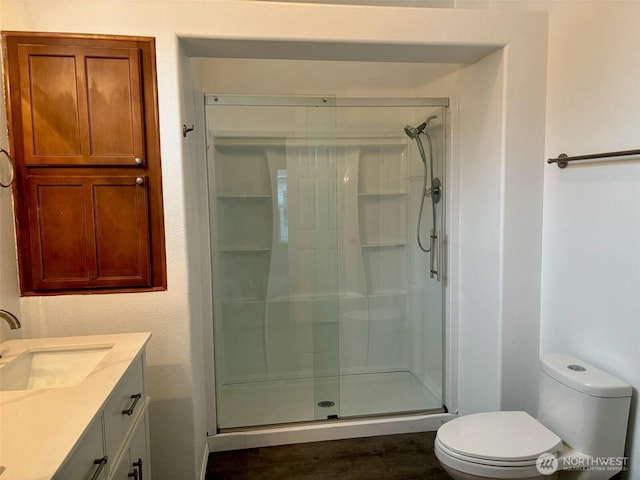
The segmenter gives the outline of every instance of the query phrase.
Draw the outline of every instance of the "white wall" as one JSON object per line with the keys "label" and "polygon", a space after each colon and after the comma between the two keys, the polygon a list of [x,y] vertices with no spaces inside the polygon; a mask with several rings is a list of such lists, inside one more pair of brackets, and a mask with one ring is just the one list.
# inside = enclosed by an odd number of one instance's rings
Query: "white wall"
{"label": "white wall", "polygon": [[[544,168],[544,189],[540,343],[541,353],[568,352],[618,376],[633,386],[633,398],[625,452],[629,457],[629,470],[623,478],[640,478],[640,451],[638,401],[640,385],[640,305],[638,294],[640,286],[640,196],[640,162],[630,157],[626,160],[570,164],[564,171],[551,164]],[[578,155],[640,148],[640,93],[637,80],[640,76],[640,3],[632,1],[556,1],[500,2],[491,2],[490,8],[544,11],[549,14],[549,47],[547,83],[545,158],[557,157],[561,153]]]}
{"label": "white wall", "polygon": [[[137,331],[151,331],[153,335],[147,350],[147,385],[152,401],[150,405],[150,429],[154,479],[193,479],[200,468],[204,451],[204,414],[202,410],[201,379],[196,377],[202,354],[199,345],[200,333],[192,335],[191,327],[199,325],[198,309],[190,309],[190,300],[193,296],[187,262],[187,245],[185,223],[187,204],[184,197],[180,124],[181,115],[178,76],[178,52],[174,26],[169,25],[171,7],[162,14],[149,3],[60,1],[52,8],[52,2],[0,2],[0,26],[3,30],[50,31],[148,35],[157,37],[161,141],[168,278],[168,291],[136,294],[84,295],[23,298],[19,300],[23,337],[55,336]],[[2,232],[1,262],[12,264],[15,273],[15,245]],[[3,282],[1,296],[17,304],[17,289],[6,288]],[[8,194],[0,191],[3,202],[0,213],[7,212]],[[160,20],[153,22],[153,12],[158,13]],[[184,11],[177,3],[172,8]],[[5,118],[3,103],[0,117]],[[3,270],[8,276],[12,269]]]}
{"label": "white wall", "polygon": [[[545,167],[541,333],[541,353],[568,352],[618,376],[634,386],[633,416],[630,423],[627,450],[630,457],[628,478],[640,478],[640,417],[637,413],[637,398],[640,387],[640,247],[640,160],[636,159],[592,164],[570,164],[564,171],[551,164]],[[640,148],[640,2],[544,2],[549,14],[549,55],[546,140],[546,158],[555,157],[562,152],[575,155]]]}
{"label": "white wall", "polygon": [[[198,173],[192,166],[195,136],[184,142],[180,125],[194,123],[191,108],[182,104],[182,91],[193,88],[188,79],[180,78],[185,69],[178,44],[178,35],[219,39],[256,39],[255,48],[264,48],[272,39],[283,42],[278,48],[293,46],[295,51],[313,54],[319,45],[335,45],[323,52],[347,54],[383,52],[388,58],[408,52],[454,55],[465,48],[441,49],[442,45],[497,47],[504,45],[507,81],[503,93],[502,131],[510,133],[501,140],[500,154],[487,160],[500,171],[499,220],[494,219],[481,234],[499,238],[507,259],[517,258],[527,270],[512,269],[501,260],[491,264],[489,274],[498,280],[497,288],[486,301],[497,304],[498,319],[489,319],[489,331],[497,331],[502,338],[485,351],[480,350],[466,360],[462,383],[487,377],[500,379],[479,387],[467,401],[467,409],[498,408],[499,384],[508,389],[510,365],[523,365],[532,360],[527,356],[520,358],[505,345],[528,345],[527,329],[537,330],[538,290],[513,291],[509,285],[539,284],[539,221],[534,212],[539,206],[543,119],[539,105],[544,104],[546,17],[542,15],[381,7],[323,6],[225,0],[206,2],[177,1],[157,3],[153,1],[121,2],[49,1],[3,0],[0,4],[0,29],[147,35],[156,36],[168,277],[168,291],[154,293],[23,298],[19,301],[24,337],[144,330],[154,333],[148,352],[148,382],[151,397],[151,430],[154,479],[193,479],[199,472],[205,448],[204,429],[202,328],[209,321],[198,250],[205,239],[199,218],[193,215],[199,200],[191,182]],[[0,263],[15,269],[14,244],[4,234],[0,236]],[[17,305],[16,282],[6,287],[2,283],[2,301]],[[473,302],[467,306],[469,317],[460,321],[473,322]],[[518,216],[519,208],[534,210],[533,216]],[[2,203],[3,228],[11,218]],[[515,313],[509,306],[521,302],[524,308]],[[522,228],[531,235],[521,238],[518,232]],[[476,402],[476,395],[494,400]],[[485,272],[474,271],[481,282]],[[474,362],[488,356],[491,361]]]}
{"label": "white wall", "polygon": [[[17,272],[16,243],[14,229],[13,202],[11,188],[0,188],[0,308],[20,316],[19,289]],[[3,320],[0,324],[0,341],[23,337],[23,330],[11,330]],[[0,173],[3,183],[7,183],[10,168],[6,158],[2,153],[0,160]],[[0,132],[7,132],[7,120],[2,106],[0,110]],[[9,151],[8,140],[6,134],[0,134],[0,148]]]}

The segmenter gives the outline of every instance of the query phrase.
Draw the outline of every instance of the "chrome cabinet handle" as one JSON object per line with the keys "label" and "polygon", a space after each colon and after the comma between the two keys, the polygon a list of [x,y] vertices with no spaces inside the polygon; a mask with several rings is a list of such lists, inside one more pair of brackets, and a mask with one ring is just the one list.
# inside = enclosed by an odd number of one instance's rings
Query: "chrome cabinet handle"
{"label": "chrome cabinet handle", "polygon": [[144,162],[143,161],[140,157],[136,157],[134,160],[134,161],[136,165],[140,165]]}
{"label": "chrome cabinet handle", "polygon": [[92,476],[90,480],[97,480],[102,472],[102,471],[106,465],[109,458],[105,455],[104,457],[97,459],[93,460],[94,465],[98,465],[98,467]]}
{"label": "chrome cabinet handle", "polygon": [[137,177],[135,181],[137,185],[143,185],[144,183],[144,178],[142,177]]}
{"label": "chrome cabinet handle", "polygon": [[134,400],[130,407],[127,409],[122,410],[122,414],[125,415],[132,415],[137,404],[140,399],[141,399],[142,395],[141,393],[136,393],[138,394],[132,395],[129,397]]}

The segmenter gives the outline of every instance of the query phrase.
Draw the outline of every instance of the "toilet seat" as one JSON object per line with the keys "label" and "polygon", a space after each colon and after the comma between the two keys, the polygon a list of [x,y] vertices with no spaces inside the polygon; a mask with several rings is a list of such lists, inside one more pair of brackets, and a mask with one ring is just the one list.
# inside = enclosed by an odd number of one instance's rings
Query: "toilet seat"
{"label": "toilet seat", "polygon": [[442,444],[438,438],[436,438],[435,445],[441,452],[455,459],[465,462],[473,463],[478,465],[502,467],[524,467],[535,466],[536,460],[534,459],[521,461],[497,460],[490,460],[469,456],[462,455],[451,450]]}
{"label": "toilet seat", "polygon": [[537,475],[536,460],[543,453],[557,454],[562,448],[562,440],[526,412],[489,412],[459,417],[441,426],[436,436],[435,447],[436,456],[444,464],[459,471],[479,476],[498,478],[525,478]]}

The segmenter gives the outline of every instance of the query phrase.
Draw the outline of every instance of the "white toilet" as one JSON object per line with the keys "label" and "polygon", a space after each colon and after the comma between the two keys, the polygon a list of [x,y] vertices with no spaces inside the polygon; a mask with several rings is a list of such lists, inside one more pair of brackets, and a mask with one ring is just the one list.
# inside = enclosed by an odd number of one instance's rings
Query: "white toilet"
{"label": "white toilet", "polygon": [[539,418],[535,419],[525,412],[512,411],[480,413],[459,417],[441,426],[435,439],[435,454],[447,473],[455,480],[518,479],[544,479],[601,480],[609,479],[624,467],[623,458],[632,388],[613,376],[574,357],[564,354],[553,354],[540,358],[540,389]]}

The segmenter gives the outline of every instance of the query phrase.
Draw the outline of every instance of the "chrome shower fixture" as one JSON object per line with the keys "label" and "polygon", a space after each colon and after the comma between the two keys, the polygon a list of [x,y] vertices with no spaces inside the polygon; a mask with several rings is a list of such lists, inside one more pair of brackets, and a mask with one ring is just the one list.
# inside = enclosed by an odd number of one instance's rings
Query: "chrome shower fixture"
{"label": "chrome shower fixture", "polygon": [[412,139],[417,139],[420,134],[424,132],[430,121],[438,117],[435,115],[430,115],[423,123],[416,127],[413,127],[409,125],[405,126],[404,130],[407,136]]}
{"label": "chrome shower fixture", "polygon": [[[442,190],[442,185],[440,179],[434,176],[433,159],[433,148],[431,136],[427,129],[429,122],[438,117],[435,115],[431,115],[422,123],[416,127],[408,125],[404,127],[404,132],[410,139],[415,140],[423,163],[424,169],[422,192],[417,220],[416,235],[418,247],[425,253],[430,253],[431,259],[431,269],[430,273],[432,278],[437,274],[439,279],[438,271],[434,270],[434,244],[442,238],[436,227],[436,210],[435,205],[441,200]],[[421,226],[425,199],[428,195],[431,201],[432,225],[429,248],[423,244],[421,236]],[[420,136],[421,134],[425,135],[428,143],[429,152],[428,161]],[[427,177],[429,177],[429,182],[430,188],[427,188]],[[442,248],[438,247],[438,254],[439,256]]]}

